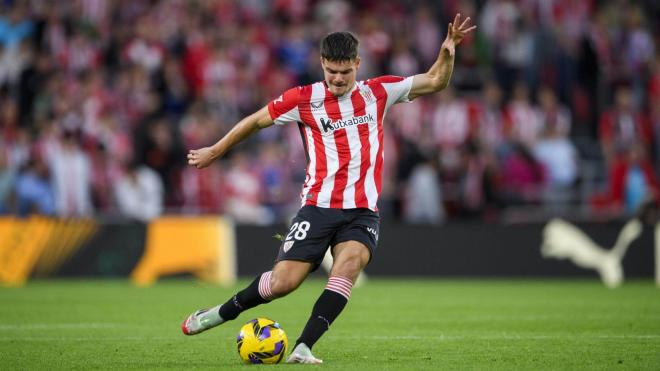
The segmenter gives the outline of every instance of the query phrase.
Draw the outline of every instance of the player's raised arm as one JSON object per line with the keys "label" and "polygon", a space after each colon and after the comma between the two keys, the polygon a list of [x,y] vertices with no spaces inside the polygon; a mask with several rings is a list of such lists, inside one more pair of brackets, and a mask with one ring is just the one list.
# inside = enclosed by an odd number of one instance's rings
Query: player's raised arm
{"label": "player's raised arm", "polygon": [[419,96],[434,93],[443,89],[448,85],[453,69],[455,50],[456,46],[461,42],[465,35],[475,29],[477,26],[470,26],[470,17],[465,18],[461,23],[461,15],[457,14],[453,22],[448,24],[448,30],[446,38],[443,43],[437,59],[433,65],[426,73],[420,74],[414,76],[411,89],[408,95],[409,100],[414,99]]}
{"label": "player's raised arm", "polygon": [[216,159],[222,156],[235,145],[259,130],[270,126],[274,123],[268,111],[268,105],[260,110],[238,122],[226,135],[213,145],[209,147],[205,147],[198,149],[190,150],[187,156],[188,164],[199,169],[207,167]]}

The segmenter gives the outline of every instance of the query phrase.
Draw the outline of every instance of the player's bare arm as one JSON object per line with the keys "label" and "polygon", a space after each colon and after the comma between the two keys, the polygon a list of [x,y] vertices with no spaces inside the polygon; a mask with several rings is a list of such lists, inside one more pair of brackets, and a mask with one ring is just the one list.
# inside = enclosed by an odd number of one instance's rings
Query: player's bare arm
{"label": "player's bare arm", "polygon": [[207,167],[216,159],[222,156],[235,145],[242,141],[259,130],[270,126],[274,123],[270,116],[267,105],[260,110],[238,122],[227,134],[212,146],[203,148],[190,150],[187,156],[188,164],[199,169]]}
{"label": "player's bare arm", "polygon": [[437,92],[447,87],[451,77],[453,69],[456,45],[457,47],[467,34],[476,28],[475,24],[471,26],[470,17],[465,18],[461,23],[461,15],[457,14],[453,22],[449,23],[447,35],[442,45],[437,59],[430,69],[426,73],[420,74],[414,76],[411,89],[408,98],[411,100],[419,96]]}

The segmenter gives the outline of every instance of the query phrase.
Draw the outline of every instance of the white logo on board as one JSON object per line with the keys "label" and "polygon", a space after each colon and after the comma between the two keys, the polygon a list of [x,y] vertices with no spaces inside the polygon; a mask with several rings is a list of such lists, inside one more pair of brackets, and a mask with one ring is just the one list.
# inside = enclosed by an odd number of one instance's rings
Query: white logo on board
{"label": "white logo on board", "polygon": [[608,250],[598,245],[588,236],[576,226],[561,219],[554,219],[547,224],[543,231],[543,242],[541,248],[542,255],[546,258],[568,259],[580,267],[597,270],[604,284],[609,287],[617,287],[624,281],[623,268],[621,262],[630,244],[639,237],[642,231],[642,223],[637,219],[633,219],[626,223],[622,229],[613,247]]}

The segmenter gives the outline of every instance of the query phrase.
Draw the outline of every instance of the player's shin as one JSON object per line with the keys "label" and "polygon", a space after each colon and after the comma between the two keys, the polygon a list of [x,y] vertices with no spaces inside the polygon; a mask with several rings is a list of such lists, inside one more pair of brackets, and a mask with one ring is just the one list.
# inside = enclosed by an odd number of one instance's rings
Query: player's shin
{"label": "player's shin", "polygon": [[353,285],[352,281],[344,277],[336,276],[332,276],[329,280],[324,291],[317,300],[313,308],[312,313],[301,335],[296,342],[296,345],[303,343],[311,349],[321,336],[325,333],[347,304]]}

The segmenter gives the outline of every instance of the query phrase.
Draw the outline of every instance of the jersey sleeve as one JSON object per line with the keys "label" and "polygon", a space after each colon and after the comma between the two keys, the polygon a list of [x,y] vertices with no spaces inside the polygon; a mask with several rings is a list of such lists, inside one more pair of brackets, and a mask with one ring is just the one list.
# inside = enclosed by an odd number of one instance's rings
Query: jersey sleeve
{"label": "jersey sleeve", "polygon": [[385,76],[381,76],[375,79],[379,83],[381,83],[387,94],[387,108],[397,103],[410,102],[408,96],[412,86],[413,77],[404,77],[389,75]]}
{"label": "jersey sleeve", "polygon": [[300,120],[299,106],[300,94],[300,87],[296,87],[288,90],[268,104],[268,110],[271,117],[276,125],[283,125],[290,122],[299,122]]}

